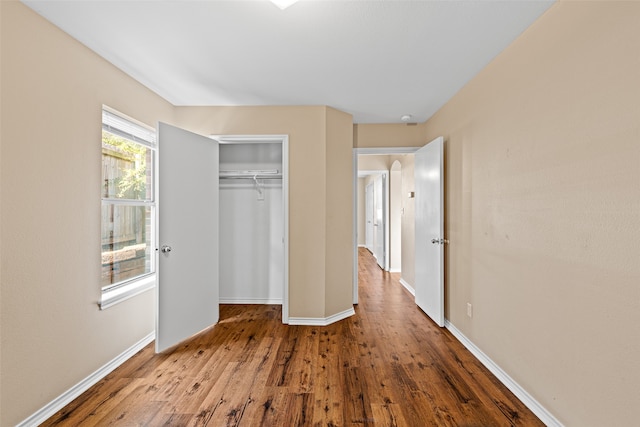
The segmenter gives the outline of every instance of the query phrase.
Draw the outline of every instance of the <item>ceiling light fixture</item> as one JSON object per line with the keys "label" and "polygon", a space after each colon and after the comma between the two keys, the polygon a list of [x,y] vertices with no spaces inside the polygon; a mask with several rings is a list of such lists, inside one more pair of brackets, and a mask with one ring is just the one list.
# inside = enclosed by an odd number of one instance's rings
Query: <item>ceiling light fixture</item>
{"label": "ceiling light fixture", "polygon": [[406,123],[410,121],[412,117],[411,115],[404,115],[402,116],[401,117],[401,121]]}
{"label": "ceiling light fixture", "polygon": [[269,0],[277,6],[282,10],[283,10],[290,6],[298,1],[299,0]]}

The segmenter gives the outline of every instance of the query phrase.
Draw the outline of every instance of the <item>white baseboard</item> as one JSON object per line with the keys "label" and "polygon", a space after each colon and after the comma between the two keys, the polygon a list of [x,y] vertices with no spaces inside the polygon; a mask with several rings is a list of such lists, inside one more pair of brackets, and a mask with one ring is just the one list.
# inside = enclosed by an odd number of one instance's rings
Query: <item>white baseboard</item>
{"label": "white baseboard", "polygon": [[563,427],[562,423],[558,420],[545,408],[483,352],[471,341],[448,320],[445,319],[445,327],[490,371],[519,399],[548,427]]}
{"label": "white baseboard", "polygon": [[330,316],[326,318],[299,318],[289,317],[289,325],[316,326],[326,326],[349,317],[355,315],[355,311],[352,306],[351,308],[340,313]]}
{"label": "white baseboard", "polygon": [[401,273],[401,269],[395,268],[390,268],[388,271],[391,273]]}
{"label": "white baseboard", "polygon": [[[16,427],[28,427],[38,425],[45,421],[122,364],[155,339],[155,331],[146,336],[112,360],[36,412],[26,419],[19,423]],[[558,420],[505,372],[449,321],[445,319],[445,327],[490,371],[544,423],[549,427],[563,427],[562,423]],[[326,318],[289,318],[289,325],[325,326],[355,315],[354,307]],[[415,291],[401,278],[400,283],[411,293],[415,296]],[[277,304],[272,301],[264,304]],[[245,302],[250,304],[255,302]]]}
{"label": "white baseboard", "polygon": [[359,247],[366,248],[366,245],[362,244],[358,244],[357,246]]}
{"label": "white baseboard", "polygon": [[410,285],[403,279],[401,278],[399,282],[404,287],[415,297],[415,289]]}
{"label": "white baseboard", "polygon": [[276,305],[282,305],[283,303],[282,298],[237,298],[233,297],[229,298],[221,297],[220,296],[219,301],[220,304],[253,304]]}
{"label": "white baseboard", "polygon": [[36,426],[42,423],[52,416],[61,409],[110,373],[146,346],[155,340],[155,331],[140,340],[132,346],[74,386],[17,425],[16,427],[27,427]]}

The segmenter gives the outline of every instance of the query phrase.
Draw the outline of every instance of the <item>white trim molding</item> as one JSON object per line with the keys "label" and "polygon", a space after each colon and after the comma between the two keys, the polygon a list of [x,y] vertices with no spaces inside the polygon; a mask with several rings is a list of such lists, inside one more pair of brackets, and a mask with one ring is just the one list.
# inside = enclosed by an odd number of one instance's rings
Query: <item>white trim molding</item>
{"label": "white trim molding", "polygon": [[27,427],[36,426],[42,423],[98,382],[142,349],[155,340],[155,330],[129,348],[65,392],[26,419],[20,423],[15,427]]}
{"label": "white trim molding", "polygon": [[250,304],[273,305],[282,305],[283,301],[282,298],[244,298],[228,297],[230,298],[223,297],[219,297],[219,304]]}
{"label": "white trim molding", "polygon": [[548,427],[563,427],[563,424],[558,420],[545,408],[503,370],[448,320],[445,318],[445,327],[490,371],[519,399]]}
{"label": "white trim molding", "polygon": [[361,147],[363,148],[354,147],[354,152],[358,155],[364,154],[369,155],[375,154],[376,155],[399,154],[411,154],[416,152],[416,151],[423,146],[417,147]]}
{"label": "white trim molding", "polygon": [[100,309],[103,310],[142,293],[155,288],[156,284],[156,274],[154,273],[147,276],[133,280],[130,282],[112,289],[102,291],[101,300],[98,304]]}
{"label": "white trim molding", "polygon": [[415,297],[415,289],[407,282],[402,278],[399,281],[402,286],[412,295]]}
{"label": "white trim molding", "polygon": [[349,309],[344,311],[325,318],[301,318],[289,317],[289,325],[312,326],[327,326],[331,324],[349,317],[355,315],[355,311],[353,307]]}

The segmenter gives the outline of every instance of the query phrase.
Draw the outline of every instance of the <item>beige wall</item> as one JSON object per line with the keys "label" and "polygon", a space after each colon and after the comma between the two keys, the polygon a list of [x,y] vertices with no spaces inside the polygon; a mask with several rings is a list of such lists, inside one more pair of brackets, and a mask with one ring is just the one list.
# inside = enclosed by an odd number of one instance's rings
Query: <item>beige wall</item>
{"label": "beige wall", "polygon": [[389,268],[391,272],[399,272],[401,269],[401,232],[402,210],[402,167],[400,161],[396,160],[392,162],[389,173],[389,258]]}
{"label": "beige wall", "polygon": [[388,171],[390,167],[389,159],[389,155],[365,154],[359,154],[358,157],[358,171]]}
{"label": "beige wall", "polygon": [[325,212],[326,186],[325,107],[176,107],[177,125],[203,135],[220,134],[289,134],[289,249],[290,253],[289,272],[289,313],[291,317],[324,317],[325,265],[324,243],[326,230]]}
{"label": "beige wall", "polygon": [[353,307],[353,268],[354,264],[353,253],[353,152],[351,142],[353,138],[353,120],[351,115],[331,108],[326,108],[326,196],[325,203],[326,221],[326,240],[325,249],[326,265],[325,282],[326,286],[325,303],[325,316],[330,316],[344,311]]}
{"label": "beige wall", "polygon": [[[426,124],[426,140],[445,136],[446,199],[447,269],[446,317],[566,426],[637,425],[640,414],[640,333],[640,83],[640,2],[559,2],[477,76]],[[473,303],[473,319],[466,317],[465,303]]]}
{"label": "beige wall", "polygon": [[[640,417],[638,386],[640,382],[640,343],[637,326],[640,322],[640,163],[640,54],[640,2],[558,2],[424,125],[422,135],[414,135],[393,125],[356,125],[354,147],[419,146],[441,135],[445,136],[445,233],[451,243],[446,250],[446,317],[562,423],[575,426],[634,425]],[[466,318],[466,302],[474,304],[473,319]]]}
{"label": "beige wall", "polygon": [[[335,216],[339,205],[343,214],[352,210],[352,193],[351,186],[343,184],[352,180],[351,146],[352,136],[351,116],[326,107],[176,107],[176,124],[203,135],[220,134],[289,134],[289,245],[289,313],[290,317],[323,318],[350,308],[351,297],[345,302],[346,289],[352,293],[352,265],[347,266],[348,262],[353,263],[352,246],[352,215],[346,223],[346,216]],[[345,245],[349,248],[349,252],[344,251]],[[343,307],[336,312],[336,307]]]}
{"label": "beige wall", "polygon": [[[429,121],[420,125],[354,125],[353,147],[419,146],[439,135],[445,136],[446,234],[451,242],[446,251],[446,317],[565,425],[633,425],[639,417],[640,349],[637,327],[640,322],[640,228],[640,84],[640,3],[562,2],[554,6]],[[334,155],[342,156],[344,147],[328,142],[328,136],[346,137],[345,118],[323,107],[233,108],[174,108],[18,3],[0,2],[1,36],[1,122],[0,193],[2,197],[0,255],[1,425],[16,424],[153,330],[153,293],[147,293],[101,312],[97,310],[99,238],[99,144],[95,144],[101,104],[106,104],[151,125],[161,119],[201,133],[285,133],[291,136],[291,247],[302,250],[290,267],[291,316],[325,317],[328,307],[342,307],[312,286],[325,280],[333,264],[348,277],[343,260],[327,259],[326,230],[348,228],[345,221],[327,222],[328,208],[348,199],[347,190],[327,202],[327,191],[338,185],[326,176]],[[474,304],[474,318],[465,317],[466,302]],[[335,244],[343,251],[351,232]],[[320,201],[310,201],[300,194],[315,193]],[[301,232],[314,220],[319,220],[306,235]],[[403,233],[403,278],[406,257]]]}
{"label": "beige wall", "polygon": [[101,312],[96,305],[100,297],[100,159],[101,105],[106,104],[151,125],[160,119],[171,121],[173,113],[172,106],[119,71],[18,2],[1,1],[1,69],[2,137],[1,180],[2,211],[1,224],[1,343],[2,363],[0,370],[2,385],[0,425],[14,426],[154,330],[154,293],[148,292]]}
{"label": "beige wall", "polygon": [[354,140],[353,144],[354,148],[375,148],[398,147],[413,147],[425,145],[424,136],[424,124],[409,125],[405,124],[354,124]]}
{"label": "beige wall", "polygon": [[154,330],[154,292],[148,292],[103,311],[98,311],[99,288],[100,148],[101,105],[106,104],[153,127],[159,119],[204,134],[274,133],[290,135],[290,317],[324,318],[352,307],[352,191],[351,186],[353,129],[351,116],[325,107],[242,107],[200,108],[174,107],[17,2],[2,1],[1,6],[2,157],[0,162],[2,207],[1,230],[1,368],[2,387],[0,425],[13,425],[27,418]]}

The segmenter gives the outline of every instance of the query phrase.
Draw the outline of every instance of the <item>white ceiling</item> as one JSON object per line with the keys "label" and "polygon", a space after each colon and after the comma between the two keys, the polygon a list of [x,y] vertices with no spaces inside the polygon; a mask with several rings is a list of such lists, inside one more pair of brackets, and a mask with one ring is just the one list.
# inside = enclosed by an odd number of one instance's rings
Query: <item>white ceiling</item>
{"label": "white ceiling", "polygon": [[267,0],[215,0],[131,1],[97,0],[90,1],[22,0],[25,4],[174,105],[327,105],[352,114],[356,123],[399,123],[401,115],[412,115],[411,122],[423,122],[433,114],[548,8],[553,1],[495,0],[451,1],[353,0],[349,1],[303,0],[282,11]]}

